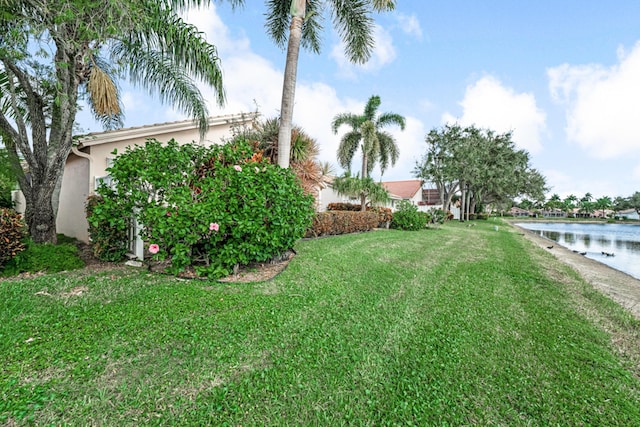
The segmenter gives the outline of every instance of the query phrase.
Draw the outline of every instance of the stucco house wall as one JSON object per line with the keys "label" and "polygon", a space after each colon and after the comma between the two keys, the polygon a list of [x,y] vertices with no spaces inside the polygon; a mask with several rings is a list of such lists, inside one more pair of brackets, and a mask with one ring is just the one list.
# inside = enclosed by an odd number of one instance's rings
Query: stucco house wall
{"label": "stucco house wall", "polygon": [[173,139],[182,144],[194,142],[208,146],[221,143],[223,139],[232,137],[232,128],[236,126],[248,125],[256,119],[257,113],[219,116],[209,118],[209,130],[201,141],[197,124],[190,120],[150,125],[91,134],[81,140],[69,156],[65,168],[60,194],[60,200],[56,225],[58,232],[78,239],[85,242],[89,242],[88,227],[85,212],[85,204],[88,196],[93,195],[100,180],[107,177],[107,168],[115,157],[114,150],[119,154],[124,152],[127,147],[144,144],[147,139],[154,138],[162,142],[166,142]]}

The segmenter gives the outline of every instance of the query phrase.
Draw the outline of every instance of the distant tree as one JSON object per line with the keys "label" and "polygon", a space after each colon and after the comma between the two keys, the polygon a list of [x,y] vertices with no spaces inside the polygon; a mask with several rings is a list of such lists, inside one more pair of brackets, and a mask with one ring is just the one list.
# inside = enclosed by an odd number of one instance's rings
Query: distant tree
{"label": "distant tree", "polygon": [[577,205],[578,199],[574,194],[569,195],[563,199],[563,207],[566,212],[569,213],[575,209]]}
{"label": "distant tree", "polygon": [[635,209],[638,214],[640,214],[640,192],[636,192],[631,196],[630,196],[628,200],[630,208],[631,208]]}
{"label": "distant tree", "polygon": [[545,204],[545,208],[551,210],[560,208],[562,205],[562,201],[559,195],[557,194],[553,194]]}
{"label": "distant tree", "polygon": [[622,196],[617,196],[613,201],[613,207],[612,207],[615,212],[623,211],[624,210],[631,208],[629,200],[629,198],[621,197]]}
{"label": "distant tree", "polygon": [[543,200],[546,189],[545,178],[535,169],[530,166],[529,154],[525,151],[516,149],[510,133],[498,134],[490,130],[479,129],[473,126],[462,129],[458,124],[445,126],[442,130],[434,129],[426,136],[427,152],[414,169],[414,175],[426,181],[435,183],[442,194],[448,192],[444,207],[451,200],[456,189],[460,191],[461,213],[461,220],[477,210],[478,206],[493,204],[502,205],[522,196],[537,200]]}
{"label": "distant tree", "polygon": [[600,210],[601,210],[603,219],[605,216],[605,210],[610,208],[611,207],[613,202],[612,201],[610,197],[606,196],[597,199],[594,203],[594,208]]}
{"label": "distant tree", "polygon": [[449,210],[454,196],[459,189],[460,184],[459,179],[459,175],[455,169],[454,164],[454,147],[463,139],[463,129],[459,124],[447,125],[440,129],[435,128],[429,131],[425,138],[427,146],[426,152],[420,161],[416,163],[413,172],[415,177],[423,179],[424,181],[433,183],[439,191],[440,199],[444,209]]}
{"label": "distant tree", "polygon": [[159,93],[161,101],[171,104],[197,120],[202,134],[206,131],[208,115],[205,101],[195,83],[197,79],[212,87],[218,104],[224,103],[222,76],[216,47],[205,41],[203,34],[180,18],[178,13],[191,5],[205,3],[197,0],[115,0],[107,2],[77,0],[0,0],[0,129],[12,163],[18,172],[17,178],[26,200],[25,219],[31,236],[35,242],[56,242],[56,224],[57,206],[54,195],[61,182],[64,165],[73,145],[72,132],[80,98],[84,96],[95,116],[108,128],[121,126],[123,113],[116,82],[118,76],[127,76],[136,84]]}
{"label": "distant tree", "polygon": [[367,201],[373,204],[385,202],[389,200],[389,195],[385,188],[379,183],[374,182],[373,178],[367,177],[363,179],[358,176],[351,176],[350,172],[346,172],[341,176],[335,178],[333,182],[333,188],[340,194],[352,197],[359,197],[366,210]]}

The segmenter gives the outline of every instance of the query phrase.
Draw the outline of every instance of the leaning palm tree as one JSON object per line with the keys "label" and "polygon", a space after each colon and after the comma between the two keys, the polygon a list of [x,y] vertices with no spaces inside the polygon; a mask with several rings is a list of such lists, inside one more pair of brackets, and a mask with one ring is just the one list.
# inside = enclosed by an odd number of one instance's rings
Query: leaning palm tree
{"label": "leaning palm tree", "polygon": [[396,0],[267,0],[267,32],[277,45],[287,49],[280,114],[279,152],[278,165],[288,168],[290,159],[289,155],[298,60],[301,45],[315,53],[320,51],[320,33],[322,29],[323,9],[330,9],[332,20],[344,44],[347,58],[354,63],[364,63],[369,59],[374,45],[373,34],[374,23],[370,13],[374,11],[394,10]]}
{"label": "leaning palm tree", "polygon": [[[25,217],[31,236],[35,242],[56,242],[56,208],[53,195],[61,180],[65,162],[73,146],[72,132],[79,102],[84,97],[96,117],[108,127],[116,127],[122,124],[123,111],[118,95],[117,77],[125,76],[138,85],[160,94],[160,100],[176,107],[197,120],[202,135],[206,131],[208,114],[205,100],[196,86],[194,78],[211,86],[216,94],[215,101],[222,106],[224,97],[220,64],[215,46],[209,44],[195,27],[183,21],[177,14],[189,6],[201,4],[204,0],[116,0],[108,2],[87,2],[82,0],[0,0],[0,87],[0,128],[14,165],[23,158],[25,166],[18,171],[18,180],[26,201]],[[40,55],[40,52],[54,52],[50,55]],[[235,5],[241,0],[228,0]]]}
{"label": "leaning palm tree", "polygon": [[389,165],[394,165],[398,158],[399,152],[397,144],[392,135],[382,130],[385,126],[396,124],[404,131],[405,125],[405,118],[397,113],[383,113],[378,115],[377,111],[380,105],[381,101],[379,96],[372,96],[368,101],[362,114],[342,113],[335,116],[332,123],[332,129],[335,135],[344,123],[352,128],[341,139],[338,151],[338,160],[341,167],[349,170],[356,151],[360,148],[362,155],[361,179],[367,178],[373,169],[379,161],[382,174]]}

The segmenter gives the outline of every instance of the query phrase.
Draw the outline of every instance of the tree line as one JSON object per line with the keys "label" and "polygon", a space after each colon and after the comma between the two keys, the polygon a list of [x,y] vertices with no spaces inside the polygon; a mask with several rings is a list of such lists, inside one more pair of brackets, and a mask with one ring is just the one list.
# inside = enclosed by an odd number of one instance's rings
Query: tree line
{"label": "tree line", "polygon": [[548,199],[537,200],[533,200],[525,198],[513,205],[529,211],[538,210],[560,210],[572,215],[576,210],[578,214],[586,214],[590,215],[599,211],[601,212],[601,216],[605,217],[605,211],[610,210],[617,212],[633,209],[640,215],[640,192],[635,192],[631,195],[626,197],[620,196],[613,198],[606,196],[596,198],[588,191],[584,196],[580,198],[573,194],[567,196],[562,198],[556,193],[552,194]]}
{"label": "tree line", "polygon": [[500,133],[487,129],[481,129],[474,126],[463,127],[458,124],[448,124],[441,128],[434,128],[426,136],[426,153],[416,164],[413,172],[415,176],[433,184],[437,189],[444,209],[450,209],[453,199],[459,195],[461,211],[461,219],[468,219],[471,214],[481,211],[486,205],[507,205],[520,196],[535,199],[544,199],[544,195],[547,190],[545,177],[530,164],[530,154],[526,150],[516,149],[511,132]]}

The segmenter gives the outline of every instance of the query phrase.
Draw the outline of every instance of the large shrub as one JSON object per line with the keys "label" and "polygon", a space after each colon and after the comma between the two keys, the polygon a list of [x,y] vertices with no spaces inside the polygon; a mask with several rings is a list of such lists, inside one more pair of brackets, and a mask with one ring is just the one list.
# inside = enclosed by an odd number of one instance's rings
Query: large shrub
{"label": "large shrub", "polygon": [[0,269],[7,262],[13,258],[25,249],[26,228],[22,217],[12,209],[4,208],[0,208]]}
{"label": "large shrub", "polygon": [[271,164],[258,153],[254,153],[248,143],[241,141],[219,146],[205,147],[195,144],[179,145],[173,139],[164,145],[155,140],[149,140],[144,147],[128,148],[125,153],[117,157],[110,171],[113,187],[102,186],[98,191],[105,200],[100,209],[109,212],[116,224],[129,215],[135,214],[139,222],[144,225],[143,233],[151,251],[158,259],[171,258],[170,272],[177,273],[191,265],[196,266],[198,272],[214,278],[229,274],[234,267],[256,261],[265,261],[291,248],[296,240],[303,237],[313,215],[313,198],[304,194],[292,171]]}
{"label": "large shrub", "polygon": [[418,207],[406,201],[402,201],[399,205],[398,210],[393,214],[393,218],[390,226],[397,229],[414,231],[426,228],[427,225],[430,220],[430,216],[425,212],[418,211]]}

